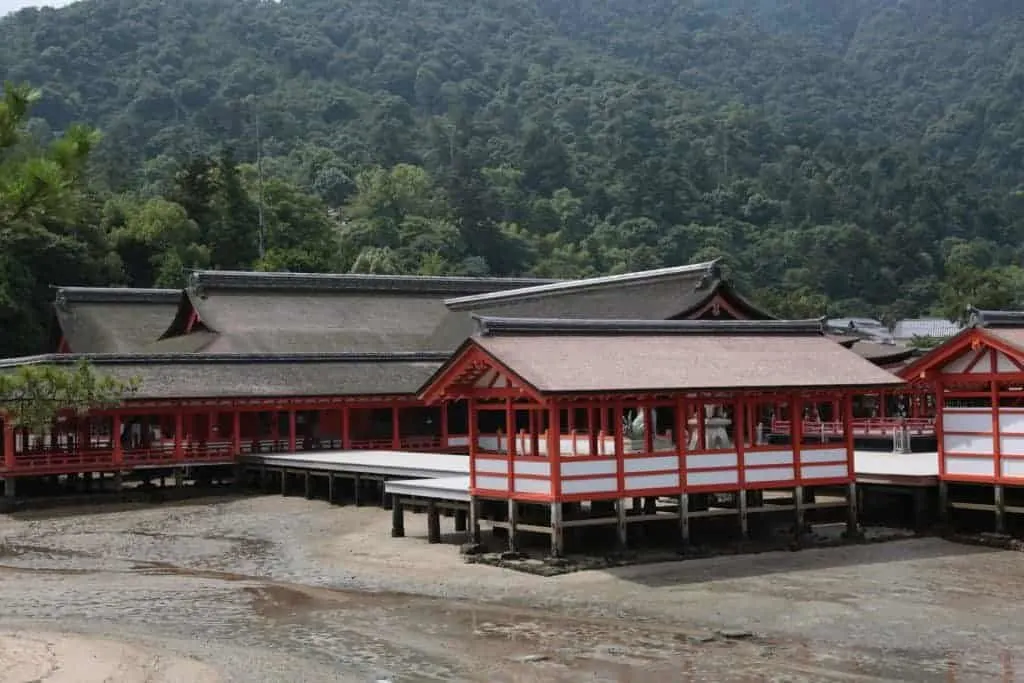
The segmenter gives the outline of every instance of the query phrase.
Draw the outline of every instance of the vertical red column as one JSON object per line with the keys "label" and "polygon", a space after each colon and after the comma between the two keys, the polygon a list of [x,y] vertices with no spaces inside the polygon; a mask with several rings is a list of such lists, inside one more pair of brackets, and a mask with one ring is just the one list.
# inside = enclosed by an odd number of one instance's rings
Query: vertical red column
{"label": "vertical red column", "polygon": [[505,418],[507,446],[506,452],[507,456],[507,469],[508,491],[513,495],[515,491],[515,459],[516,455],[515,420],[515,410],[512,398],[506,398],[505,405]]}
{"label": "vertical red column", "polygon": [[174,460],[179,461],[184,459],[184,416],[180,411],[175,414],[174,441]]}
{"label": "vertical red column", "polygon": [[[992,416],[992,429],[994,472],[994,481],[999,483],[1002,479],[1002,465],[1001,440],[1000,435],[1001,431],[999,410],[1000,400],[999,385],[995,380],[990,383],[990,397]],[[997,372],[995,368],[996,364],[996,352],[990,354],[992,358],[993,374]]]}
{"label": "vertical red column", "polygon": [[561,458],[560,448],[561,444],[560,425],[560,407],[553,401],[549,409],[549,422],[558,428],[549,430],[547,448],[547,455],[549,464],[551,497],[553,502],[561,502],[561,472],[560,468]]}
{"label": "vertical red column", "polygon": [[13,471],[16,465],[15,454],[15,448],[14,429],[9,419],[5,417],[3,420],[3,460],[5,469],[9,471]]}
{"label": "vertical red column", "polygon": [[477,488],[476,481],[476,471],[475,462],[478,445],[477,426],[476,403],[474,397],[467,400],[467,412],[468,418],[467,428],[469,443],[469,450],[470,460],[469,464],[470,476],[470,492],[474,494]]}
{"label": "vertical red column", "polygon": [[938,461],[938,469],[940,482],[945,479],[946,473],[946,462],[943,429],[944,397],[944,388],[941,381],[936,381],[934,386],[935,388],[935,431],[937,443]]}
{"label": "vertical red column", "polygon": [[679,478],[681,491],[685,492],[687,487],[686,476],[686,434],[685,430],[686,418],[686,407],[683,397],[678,397],[675,402],[674,419],[674,423],[673,427],[675,438],[675,446],[679,464]]}
{"label": "vertical red column", "polygon": [[207,436],[206,440],[208,444],[218,440],[218,427],[219,413],[215,412],[210,412],[207,417],[208,421],[207,430]]}
{"label": "vertical red column", "polygon": [[742,397],[736,399],[734,406],[734,434],[738,435],[734,440],[736,444],[738,481],[741,490],[745,489],[746,480],[745,479],[745,447],[746,447],[744,435],[746,430],[746,411],[747,401]]}
{"label": "vertical red column", "polygon": [[444,399],[440,406],[440,444],[442,449],[447,449],[449,445],[448,420],[448,402]]}
{"label": "vertical red column", "polygon": [[241,411],[236,409],[232,414],[232,449],[233,455],[239,455],[241,452]]}
{"label": "vertical red column", "polygon": [[801,456],[803,432],[803,406],[801,398],[795,394],[791,396],[791,408],[792,416],[791,441],[793,449],[794,465],[794,472],[797,484],[802,486],[802,479]]}
{"label": "vertical red column", "polygon": [[343,450],[351,450],[351,422],[350,407],[347,405],[343,405],[340,411],[341,429],[341,446]]}
{"label": "vertical red column", "polygon": [[613,405],[613,410],[612,414],[614,434],[614,452],[616,460],[616,473],[618,497],[623,499],[625,488],[624,452],[623,415],[623,405],[620,400],[616,400]]}
{"label": "vertical red column", "polygon": [[855,444],[853,426],[853,396],[848,394],[842,399],[843,413],[843,434],[847,452],[848,474],[852,482],[856,479],[855,464]]}
{"label": "vertical red column", "polygon": [[648,455],[654,452],[654,431],[655,427],[653,417],[654,411],[650,404],[645,403],[642,407],[644,418],[644,449]]}
{"label": "vertical red column", "polygon": [[293,453],[297,451],[296,428],[296,412],[293,408],[288,411],[288,450]]}
{"label": "vertical red column", "polygon": [[398,406],[392,406],[392,449],[397,450],[401,450],[400,410]]}
{"label": "vertical red column", "polygon": [[122,428],[122,419],[120,414],[114,413],[112,420],[112,441],[113,461],[115,465],[122,465],[124,462],[124,457],[121,434]]}

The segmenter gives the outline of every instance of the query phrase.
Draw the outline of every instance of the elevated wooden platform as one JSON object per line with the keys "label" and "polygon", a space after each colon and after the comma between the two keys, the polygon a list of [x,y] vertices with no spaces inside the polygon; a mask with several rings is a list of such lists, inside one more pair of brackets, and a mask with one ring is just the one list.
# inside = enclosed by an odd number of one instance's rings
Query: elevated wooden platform
{"label": "elevated wooden platform", "polygon": [[340,450],[324,452],[303,452],[287,454],[254,454],[243,456],[240,463],[248,469],[260,468],[285,469],[295,471],[327,472],[369,475],[375,477],[420,479],[469,474],[469,457],[464,455],[396,451],[390,450],[369,450],[347,451]]}

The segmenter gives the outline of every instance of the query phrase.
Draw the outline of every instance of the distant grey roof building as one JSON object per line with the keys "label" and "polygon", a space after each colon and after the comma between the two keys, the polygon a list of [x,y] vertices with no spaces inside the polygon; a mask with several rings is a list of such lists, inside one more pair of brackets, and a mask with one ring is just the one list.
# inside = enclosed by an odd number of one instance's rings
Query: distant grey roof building
{"label": "distant grey roof building", "polygon": [[916,338],[943,338],[955,335],[964,329],[962,325],[942,318],[917,318],[902,320],[896,323],[892,335],[895,340],[903,342]]}
{"label": "distant grey roof building", "polygon": [[54,305],[53,348],[76,353],[130,353],[139,351],[159,339],[173,319],[183,293],[175,289],[155,289],[83,287],[58,287],[56,291]]}
{"label": "distant grey roof building", "polygon": [[892,343],[893,336],[886,326],[877,319],[862,317],[829,318],[827,325],[830,331],[842,331],[858,337],[866,337],[877,343]]}

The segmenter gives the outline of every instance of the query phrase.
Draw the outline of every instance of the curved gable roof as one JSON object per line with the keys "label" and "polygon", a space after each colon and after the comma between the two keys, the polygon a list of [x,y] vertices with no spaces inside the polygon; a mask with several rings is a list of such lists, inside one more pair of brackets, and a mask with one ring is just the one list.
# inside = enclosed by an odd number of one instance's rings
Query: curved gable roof
{"label": "curved gable roof", "polygon": [[102,288],[96,287],[57,287],[55,296],[54,312],[58,328],[68,348],[75,353],[129,353],[138,351],[159,339],[174,318],[182,292],[175,289]]}

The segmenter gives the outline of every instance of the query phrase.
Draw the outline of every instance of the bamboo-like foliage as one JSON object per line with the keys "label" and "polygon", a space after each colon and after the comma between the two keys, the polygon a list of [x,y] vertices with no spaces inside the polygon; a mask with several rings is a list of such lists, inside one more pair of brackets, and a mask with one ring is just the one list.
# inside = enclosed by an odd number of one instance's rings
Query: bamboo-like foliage
{"label": "bamboo-like foliage", "polygon": [[122,380],[109,375],[98,373],[92,365],[83,360],[71,368],[54,365],[34,365],[24,366],[8,374],[0,374],[0,410],[14,425],[38,433],[48,431],[59,414],[65,412],[81,415],[93,409],[116,407],[128,397],[137,392],[140,382],[137,378]]}

